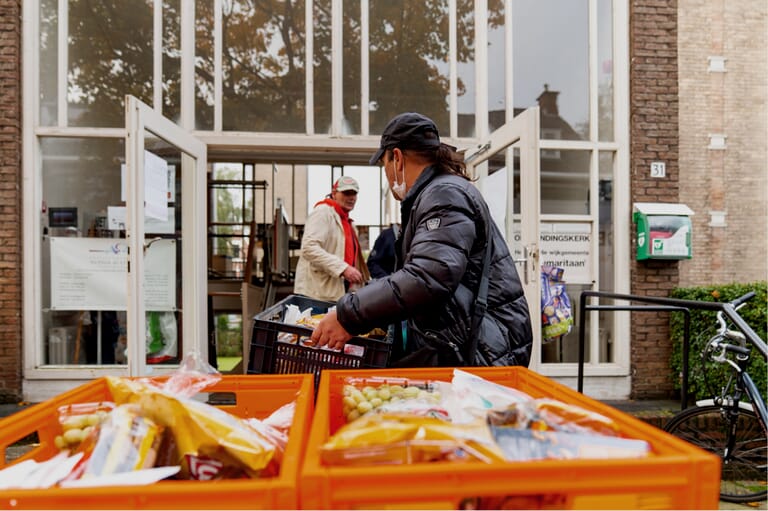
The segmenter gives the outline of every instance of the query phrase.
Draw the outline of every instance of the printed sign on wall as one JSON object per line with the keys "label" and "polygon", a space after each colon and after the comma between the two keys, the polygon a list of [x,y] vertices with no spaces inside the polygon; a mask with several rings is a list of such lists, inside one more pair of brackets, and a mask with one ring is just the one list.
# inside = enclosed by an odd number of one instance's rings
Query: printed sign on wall
{"label": "printed sign on wall", "polygon": [[[51,253],[51,309],[59,310],[127,310],[127,245],[124,239],[110,238],[86,238],[52,237],[50,241]],[[176,241],[171,239],[160,239],[151,243],[145,253],[145,265],[144,286],[146,310],[154,311],[170,311],[176,309]]]}

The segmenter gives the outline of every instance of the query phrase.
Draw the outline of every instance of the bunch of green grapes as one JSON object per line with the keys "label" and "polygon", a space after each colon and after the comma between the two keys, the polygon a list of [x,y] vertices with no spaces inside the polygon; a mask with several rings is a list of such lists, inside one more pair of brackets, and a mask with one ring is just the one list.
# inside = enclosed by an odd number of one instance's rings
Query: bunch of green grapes
{"label": "bunch of green grapes", "polygon": [[438,404],[441,398],[440,392],[411,385],[404,386],[397,384],[389,384],[385,383],[376,387],[369,385],[359,388],[350,384],[344,385],[342,402],[344,415],[349,423],[350,422],[364,415],[389,403],[395,403],[399,401],[412,400]]}
{"label": "bunch of green grapes", "polygon": [[55,437],[54,442],[55,446],[60,450],[69,449],[76,449],[84,439],[88,437],[94,429],[106,420],[108,413],[106,410],[97,410],[92,413],[79,415],[72,415],[62,419],[61,422],[63,433]]}

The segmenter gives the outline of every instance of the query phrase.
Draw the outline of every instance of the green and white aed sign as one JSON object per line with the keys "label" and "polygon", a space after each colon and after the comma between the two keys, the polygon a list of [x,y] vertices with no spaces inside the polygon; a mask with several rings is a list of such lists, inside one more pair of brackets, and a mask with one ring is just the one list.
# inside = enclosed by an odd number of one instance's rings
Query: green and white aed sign
{"label": "green and white aed sign", "polygon": [[681,204],[651,203],[635,203],[633,218],[637,228],[636,244],[637,248],[636,260],[655,259],[689,259],[692,257],[691,244],[692,226],[690,217],[695,213],[689,208]]}

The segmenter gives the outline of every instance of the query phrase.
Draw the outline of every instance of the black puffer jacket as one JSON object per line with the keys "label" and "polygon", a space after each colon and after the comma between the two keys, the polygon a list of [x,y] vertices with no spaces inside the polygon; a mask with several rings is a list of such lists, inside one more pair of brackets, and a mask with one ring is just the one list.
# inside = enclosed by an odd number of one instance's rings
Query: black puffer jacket
{"label": "black puffer jacket", "polygon": [[480,328],[475,364],[485,366],[528,365],[532,346],[532,334],[529,310],[515,266],[502,235],[492,220],[488,207],[477,188],[467,180],[453,174],[438,174],[433,166],[423,171],[401,205],[403,227],[396,243],[397,267],[393,275],[373,281],[355,293],[346,295],[337,302],[337,318],[349,333],[356,335],[403,320],[408,319],[408,332],[405,352],[395,349],[395,358],[423,346],[423,336],[436,335],[465,347],[469,344],[473,307],[481,275],[488,232],[490,232],[492,253],[489,274],[488,308]]}

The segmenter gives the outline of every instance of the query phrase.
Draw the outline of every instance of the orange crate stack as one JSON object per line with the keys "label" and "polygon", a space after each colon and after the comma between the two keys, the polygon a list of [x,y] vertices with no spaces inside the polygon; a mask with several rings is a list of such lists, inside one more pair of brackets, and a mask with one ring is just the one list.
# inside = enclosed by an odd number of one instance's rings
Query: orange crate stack
{"label": "orange crate stack", "polygon": [[455,464],[448,462],[381,466],[329,467],[321,464],[319,449],[344,422],[342,410],[342,389],[346,377],[384,377],[452,381],[452,368],[323,371],[319,388],[315,412],[302,471],[300,504],[303,509],[460,509],[463,503],[479,497],[509,497],[505,503],[511,508],[542,509],[718,509],[720,459],[639,420],[522,367],[489,368],[465,368],[470,372],[491,381],[526,392],[534,398],[550,397],[600,413],[616,422],[627,437],[648,441],[653,452],[650,456],[638,459],[596,459],[552,460],[483,464]]}
{"label": "orange crate stack", "polygon": [[[222,393],[228,403],[217,407],[239,417],[264,419],[280,407],[295,400],[296,406],[288,442],[279,475],[271,478],[210,481],[193,481],[171,480],[143,486],[135,486],[92,488],[55,488],[40,490],[0,490],[0,509],[15,509],[296,509],[298,505],[297,492],[298,476],[307,442],[314,404],[314,388],[313,375],[294,375],[223,376],[221,381],[203,391],[207,393]],[[99,378],[45,402],[28,408],[0,421],[0,469],[6,465],[6,449],[14,443],[36,433],[40,444],[14,462],[30,459],[42,461],[50,458],[59,451],[54,445],[54,437],[59,432],[57,410],[59,406],[77,403],[110,401],[112,397],[105,378]]]}

